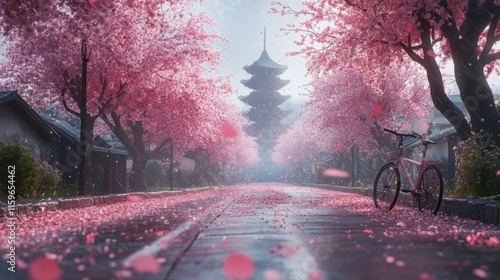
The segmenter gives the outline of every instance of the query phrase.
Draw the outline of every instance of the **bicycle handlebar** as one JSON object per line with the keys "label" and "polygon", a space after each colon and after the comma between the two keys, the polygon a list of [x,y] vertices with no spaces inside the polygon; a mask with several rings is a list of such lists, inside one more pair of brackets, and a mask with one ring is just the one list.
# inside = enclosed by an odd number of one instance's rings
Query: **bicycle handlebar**
{"label": "bicycle handlebar", "polygon": [[384,131],[391,133],[395,135],[405,137],[422,138],[421,136],[414,132],[412,133],[414,134],[401,133],[384,128]]}

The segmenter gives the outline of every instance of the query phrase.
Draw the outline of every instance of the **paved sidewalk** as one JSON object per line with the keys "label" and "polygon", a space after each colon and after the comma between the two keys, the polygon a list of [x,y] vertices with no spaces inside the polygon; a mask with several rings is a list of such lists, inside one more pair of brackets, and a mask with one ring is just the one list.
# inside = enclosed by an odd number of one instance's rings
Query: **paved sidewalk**
{"label": "paved sidewalk", "polygon": [[[457,197],[445,196],[438,212],[450,215],[454,215],[463,218],[479,221],[487,224],[500,225],[500,194],[494,197],[483,198],[479,197]],[[373,188],[367,188],[349,187],[318,184],[308,184],[316,187],[334,190],[343,192],[354,193],[372,197],[373,193]],[[400,193],[398,199],[397,205],[403,205],[409,207],[416,208],[415,201],[411,196],[411,194],[404,193]]]}

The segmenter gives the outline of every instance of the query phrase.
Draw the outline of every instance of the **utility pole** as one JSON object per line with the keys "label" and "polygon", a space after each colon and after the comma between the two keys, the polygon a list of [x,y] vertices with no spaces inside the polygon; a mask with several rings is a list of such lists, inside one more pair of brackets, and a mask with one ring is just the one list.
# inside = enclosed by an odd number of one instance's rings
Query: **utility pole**
{"label": "utility pole", "polygon": [[169,174],[169,179],[170,189],[173,190],[173,186],[174,180],[173,181],[174,170],[173,153],[173,139],[171,139],[170,142],[170,157]]}
{"label": "utility pole", "polygon": [[82,59],[82,85],[80,97],[80,102],[79,106],[80,110],[80,146],[82,154],[81,161],[78,168],[79,172],[79,181],[78,192],[79,196],[85,196],[86,171],[86,164],[88,156],[88,151],[92,148],[88,145],[92,139],[87,139],[87,100],[87,94],[86,90],[87,84],[87,65],[89,61],[89,57],[87,54],[87,43],[85,38],[82,41],[81,55]]}

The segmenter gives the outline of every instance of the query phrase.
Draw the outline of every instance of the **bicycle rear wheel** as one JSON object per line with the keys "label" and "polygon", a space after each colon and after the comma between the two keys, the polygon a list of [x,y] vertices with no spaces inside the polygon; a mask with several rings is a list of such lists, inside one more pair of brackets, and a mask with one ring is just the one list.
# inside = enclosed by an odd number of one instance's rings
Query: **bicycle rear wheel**
{"label": "bicycle rear wheel", "polygon": [[416,197],[418,204],[419,210],[435,214],[438,212],[442,199],[444,189],[443,184],[442,176],[440,172],[436,166],[428,166],[425,170],[421,181],[419,189],[421,193],[417,193]]}
{"label": "bicycle rear wheel", "polygon": [[397,201],[400,189],[401,183],[399,171],[396,167],[394,163],[388,163],[381,168],[376,177],[374,184],[373,192],[373,196],[375,207],[381,209],[386,210],[390,210],[393,208]]}

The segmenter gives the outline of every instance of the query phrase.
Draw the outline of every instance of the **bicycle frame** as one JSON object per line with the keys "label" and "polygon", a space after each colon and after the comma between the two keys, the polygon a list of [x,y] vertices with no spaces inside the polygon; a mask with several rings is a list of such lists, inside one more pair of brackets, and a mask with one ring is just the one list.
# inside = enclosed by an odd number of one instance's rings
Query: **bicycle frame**
{"label": "bicycle frame", "polygon": [[[426,152],[429,144],[436,144],[434,141],[425,139],[425,135],[420,135],[414,132],[411,134],[398,132],[390,130],[384,128],[384,131],[394,134],[398,137],[397,145],[398,151],[393,161],[384,165],[376,175],[373,190],[373,196],[375,207],[386,210],[391,210],[396,203],[400,192],[411,193],[416,200],[419,210],[432,211],[432,214],[436,214],[442,202],[443,190],[443,183],[442,176],[437,166],[441,162],[434,160],[426,160]],[[422,140],[423,150],[422,157],[420,162],[403,156],[404,147],[403,142],[403,137],[412,137]],[[413,177],[408,169],[407,164],[410,164],[419,167],[418,175],[415,183]],[[409,188],[401,188],[401,168],[409,182]]]}
{"label": "bicycle frame", "polygon": [[[427,145],[424,145],[421,162],[416,161],[402,156],[403,147],[401,143],[399,150],[400,150],[396,159],[396,168],[399,168],[401,166],[408,181],[412,190],[419,193],[420,187],[420,182],[423,176],[423,173],[428,166],[438,166],[440,162],[436,160],[425,160]],[[405,162],[420,168],[417,177],[417,181],[414,183],[406,165],[404,164]]]}
{"label": "bicycle frame", "polygon": [[[417,185],[413,182],[412,177],[409,172],[407,167],[404,163],[406,162],[416,166],[419,167],[421,167],[421,163],[401,156],[399,156],[396,161],[396,168],[402,167],[403,170],[406,177],[407,178],[410,185],[411,189],[415,189],[418,184]],[[420,178],[420,173],[422,172],[422,168],[420,168],[419,173],[417,178]],[[419,183],[418,181],[417,179],[417,183]]]}

